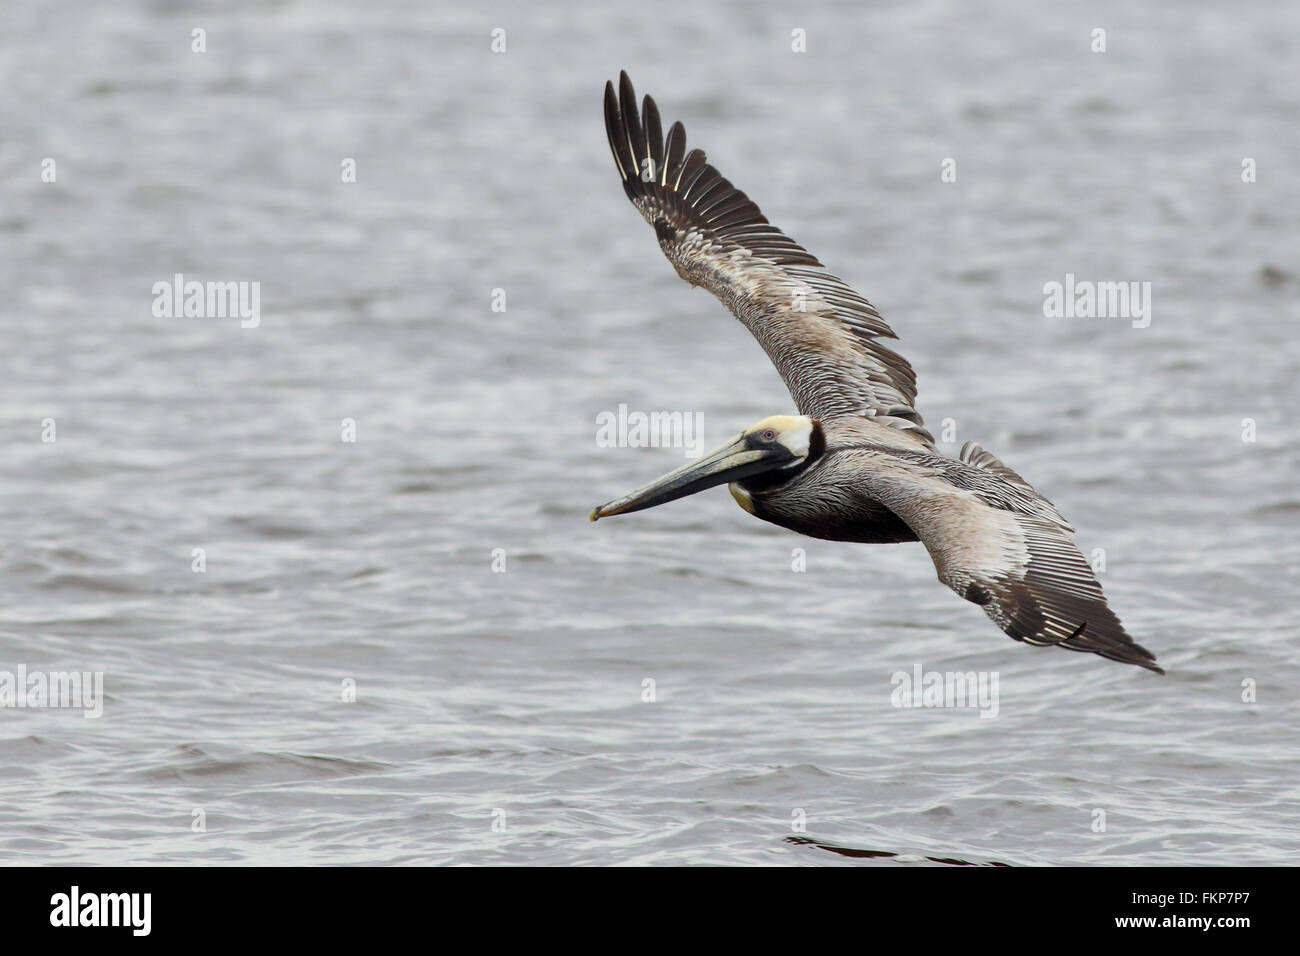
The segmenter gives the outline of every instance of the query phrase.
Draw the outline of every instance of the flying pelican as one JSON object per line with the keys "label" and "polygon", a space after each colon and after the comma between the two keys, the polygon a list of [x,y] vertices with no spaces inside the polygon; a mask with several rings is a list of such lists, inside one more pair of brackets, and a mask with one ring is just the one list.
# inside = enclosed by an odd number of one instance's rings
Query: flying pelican
{"label": "flying pelican", "polygon": [[907,360],[878,341],[897,337],[873,306],[762,215],[757,205],[718,172],[699,148],[686,152],[684,126],[676,121],[664,138],[657,104],[647,95],[639,116],[632,84],[624,71],[617,96],[612,83],[605,84],[604,113],[609,141],[626,195],[653,227],[661,249],[683,280],[711,291],[754,334],[790,390],[799,414],[765,417],[704,457],[592,511],[590,519],[641,511],[726,482],[740,507],[759,518],[814,538],[869,543],[919,541],[926,546],[942,583],[978,606],[1010,637],[1032,645],[1065,647],[1164,673],[1153,654],[1134,642],[1108,606],[1094,574],[1073,541],[1073,529],[1055,507],[1019,475],[974,442],[966,442],[956,459],[938,452],[915,407],[915,375]]}

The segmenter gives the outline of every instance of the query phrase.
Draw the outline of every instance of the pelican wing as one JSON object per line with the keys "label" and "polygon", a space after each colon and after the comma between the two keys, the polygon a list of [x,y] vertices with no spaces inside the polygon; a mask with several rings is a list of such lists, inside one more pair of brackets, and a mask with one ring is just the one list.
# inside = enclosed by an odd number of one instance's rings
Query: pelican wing
{"label": "pelican wing", "polygon": [[858,452],[872,456],[870,476],[863,481],[870,493],[906,522],[930,552],[941,581],[967,600],[982,606],[988,616],[1013,639],[1036,645],[1057,645],[1162,672],[1151,653],[1133,641],[1109,607],[1096,577],[1073,540],[1072,529],[1051,503],[994,457],[976,446],[970,457],[981,462],[976,465],[928,454],[893,453],[885,460],[881,452]]}
{"label": "pelican wing", "polygon": [[907,360],[876,340],[897,337],[872,306],[798,244],[766,220],[755,203],[707,163],[703,150],[686,151],[684,126],[676,121],[664,137],[657,107],[648,95],[639,114],[630,78],[621,73],[619,93],[607,82],[604,105],[608,139],[627,195],[654,229],[662,250],[684,280],[709,289],[749,328],[778,370],[803,414],[823,419],[847,415],[866,415],[905,432],[927,447],[933,442],[915,408],[915,375]]}

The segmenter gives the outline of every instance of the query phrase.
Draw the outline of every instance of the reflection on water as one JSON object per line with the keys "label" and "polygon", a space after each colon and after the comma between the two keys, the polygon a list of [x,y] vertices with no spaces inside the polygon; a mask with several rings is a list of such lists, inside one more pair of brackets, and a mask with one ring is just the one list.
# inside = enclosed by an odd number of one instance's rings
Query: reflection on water
{"label": "reflection on water", "polygon": [[[792,837],[785,837],[785,842],[801,846],[811,846],[850,858],[877,859],[895,859],[901,862],[921,859],[903,854],[887,851],[848,847],[824,842],[805,837]],[[1007,867],[1011,864],[996,862],[974,862],[953,858],[925,856],[924,861],[940,864],[956,866],[984,866]]]}

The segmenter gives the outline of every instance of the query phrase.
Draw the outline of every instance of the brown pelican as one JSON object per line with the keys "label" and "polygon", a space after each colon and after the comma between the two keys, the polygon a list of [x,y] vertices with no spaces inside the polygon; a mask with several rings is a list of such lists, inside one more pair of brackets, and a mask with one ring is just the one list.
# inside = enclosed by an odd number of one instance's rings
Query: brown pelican
{"label": "brown pelican", "polygon": [[783,378],[800,414],[765,417],[725,445],[674,472],[592,511],[591,521],[656,506],[726,482],[741,508],[759,518],[815,538],[870,543],[919,541],[926,546],[942,583],[978,606],[1009,636],[1025,643],[1093,653],[1161,673],[1153,654],[1134,642],[1106,603],[1101,587],[1073,540],[1073,529],[1052,504],[1015,472],[975,443],[967,441],[956,460],[939,452],[915,407],[915,375],[908,361],[878,340],[897,337],[872,305],[765,218],[753,201],[719,174],[700,149],[686,150],[684,126],[676,121],[664,137],[656,103],[647,95],[639,115],[630,78],[622,72],[618,94],[607,82],[603,107],[608,138],[626,194],[654,230],[661,248],[683,280],[711,291],[755,336]]}

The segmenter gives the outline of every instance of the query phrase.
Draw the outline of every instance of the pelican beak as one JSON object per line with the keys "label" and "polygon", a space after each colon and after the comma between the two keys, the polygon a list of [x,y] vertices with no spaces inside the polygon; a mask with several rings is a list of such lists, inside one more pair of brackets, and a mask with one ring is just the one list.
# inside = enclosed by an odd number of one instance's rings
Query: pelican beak
{"label": "pelican beak", "polygon": [[593,509],[590,520],[647,509],[726,483],[788,464],[798,456],[781,444],[760,445],[747,434],[741,434],[737,439],[631,493]]}

